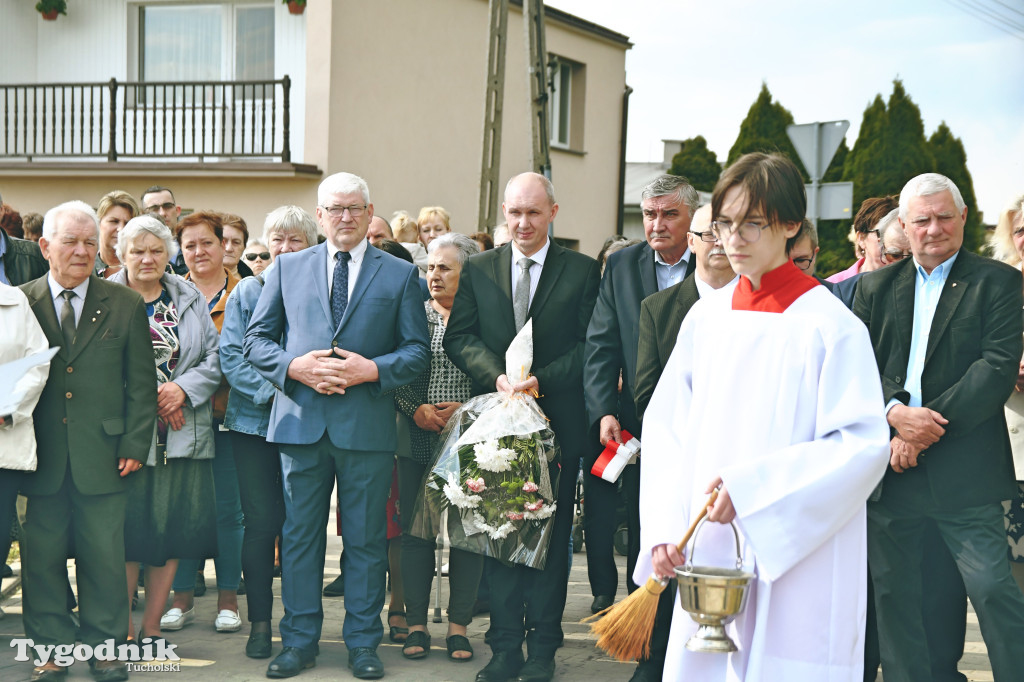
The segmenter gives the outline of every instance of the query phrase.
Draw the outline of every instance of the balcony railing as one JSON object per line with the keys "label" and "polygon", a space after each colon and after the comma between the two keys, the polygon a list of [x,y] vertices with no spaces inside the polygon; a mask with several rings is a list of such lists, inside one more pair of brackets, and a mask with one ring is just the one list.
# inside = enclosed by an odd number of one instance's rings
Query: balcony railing
{"label": "balcony railing", "polygon": [[117,160],[161,158],[185,161],[211,161],[241,159],[291,160],[290,135],[290,78],[286,76],[278,81],[133,82],[79,83],[0,85],[0,158]]}

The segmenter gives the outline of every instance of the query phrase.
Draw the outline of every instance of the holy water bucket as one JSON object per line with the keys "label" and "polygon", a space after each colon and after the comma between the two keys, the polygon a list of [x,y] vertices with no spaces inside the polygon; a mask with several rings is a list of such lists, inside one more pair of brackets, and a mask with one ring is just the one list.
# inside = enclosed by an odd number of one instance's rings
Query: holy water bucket
{"label": "holy water bucket", "polygon": [[734,535],[737,555],[736,568],[729,568],[693,565],[693,558],[697,535],[704,520],[703,518],[693,534],[693,546],[687,556],[687,563],[674,569],[676,575],[681,608],[699,625],[697,632],[687,641],[686,648],[696,652],[724,653],[737,652],[737,648],[724,629],[745,607],[749,591],[750,581],[755,578],[754,573],[742,571],[742,558],[738,533],[734,524],[730,523]]}

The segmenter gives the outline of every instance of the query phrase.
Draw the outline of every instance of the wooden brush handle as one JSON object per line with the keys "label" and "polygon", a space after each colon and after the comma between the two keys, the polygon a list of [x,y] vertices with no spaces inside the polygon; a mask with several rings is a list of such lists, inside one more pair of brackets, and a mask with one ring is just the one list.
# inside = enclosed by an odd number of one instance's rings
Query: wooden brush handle
{"label": "wooden brush handle", "polygon": [[713,505],[717,499],[719,491],[716,488],[711,494],[707,502],[702,508],[700,512],[691,524],[681,542],[677,544],[677,548],[680,553],[684,552],[686,546],[700,521],[707,515],[709,507]]}

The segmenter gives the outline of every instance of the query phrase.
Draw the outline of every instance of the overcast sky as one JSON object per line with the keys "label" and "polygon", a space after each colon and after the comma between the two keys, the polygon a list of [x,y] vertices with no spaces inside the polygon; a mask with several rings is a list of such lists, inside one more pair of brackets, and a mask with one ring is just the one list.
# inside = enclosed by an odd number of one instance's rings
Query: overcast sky
{"label": "overcast sky", "polygon": [[796,123],[849,119],[847,143],[852,149],[865,108],[879,92],[887,100],[897,76],[921,111],[927,136],[944,120],[964,144],[978,202],[986,221],[992,224],[1014,196],[1024,193],[1024,0],[864,0],[855,3],[830,0],[714,1],[670,0],[550,0],[546,3],[624,34],[635,44],[626,57],[627,83],[635,90],[630,99],[627,156],[628,161],[653,161],[662,158],[662,139],[684,139],[702,134],[722,162],[764,80],[775,98],[793,113]]}

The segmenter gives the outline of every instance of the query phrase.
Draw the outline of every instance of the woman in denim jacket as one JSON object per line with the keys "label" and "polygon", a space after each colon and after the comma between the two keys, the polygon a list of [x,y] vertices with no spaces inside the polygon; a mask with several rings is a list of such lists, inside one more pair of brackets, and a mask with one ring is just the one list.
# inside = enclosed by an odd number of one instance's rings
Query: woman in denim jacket
{"label": "woman in denim jacket", "polygon": [[[220,345],[222,369],[231,387],[224,423],[231,435],[244,517],[244,533],[242,547],[242,567],[247,589],[246,596],[251,629],[245,652],[250,658],[268,658],[271,654],[271,618],[275,541],[281,530],[284,514],[279,453],[275,445],[266,441],[274,387],[246,361],[243,355],[243,337],[263,287],[262,275],[242,279],[228,298]],[[271,264],[263,274],[271,269],[277,256],[282,253],[298,251],[317,244],[317,226],[315,220],[304,210],[296,206],[282,206],[268,214],[264,226],[264,240],[271,255]]]}

